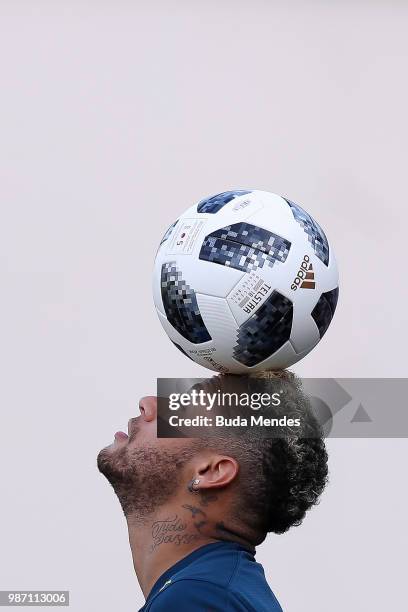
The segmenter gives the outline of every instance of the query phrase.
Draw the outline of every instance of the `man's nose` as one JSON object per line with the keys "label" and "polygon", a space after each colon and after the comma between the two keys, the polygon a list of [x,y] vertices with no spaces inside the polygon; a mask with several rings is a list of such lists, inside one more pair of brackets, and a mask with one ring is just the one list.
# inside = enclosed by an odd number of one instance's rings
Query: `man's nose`
{"label": "man's nose", "polygon": [[157,415],[157,397],[153,396],[147,396],[142,398],[139,402],[139,407],[141,414],[142,418],[147,422],[155,420]]}

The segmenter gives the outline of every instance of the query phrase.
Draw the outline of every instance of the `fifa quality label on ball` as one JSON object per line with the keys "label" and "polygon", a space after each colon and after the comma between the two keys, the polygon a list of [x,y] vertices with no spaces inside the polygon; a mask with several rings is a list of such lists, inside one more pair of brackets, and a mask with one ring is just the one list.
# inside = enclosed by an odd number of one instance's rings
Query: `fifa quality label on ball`
{"label": "fifa quality label on ball", "polygon": [[227,298],[228,302],[235,317],[239,323],[247,319],[271,292],[271,285],[261,277],[258,272],[252,271],[245,275],[234,288]]}
{"label": "fifa quality label on ball", "polygon": [[263,204],[262,200],[251,197],[250,193],[246,199],[238,198],[237,197],[237,201],[233,200],[232,211],[237,216],[242,220],[244,219],[240,216],[249,214],[252,215],[257,212],[263,208]]}
{"label": "fifa quality label on ball", "polygon": [[232,209],[233,211],[237,211],[241,210],[245,208],[251,204],[251,200],[250,199],[246,199],[242,200],[241,199],[233,205]]}
{"label": "fifa quality label on ball", "polygon": [[203,349],[194,349],[188,351],[194,360],[196,356],[197,357],[208,362],[215,370],[225,374],[229,372],[229,369],[216,361],[214,358],[217,352],[215,347],[211,347]]}
{"label": "fifa quality label on ball", "polygon": [[193,250],[198,237],[200,234],[202,229],[206,222],[205,220],[192,218],[190,219],[184,219],[180,222],[179,222],[177,230],[171,238],[167,254],[171,255],[182,254],[190,254]]}

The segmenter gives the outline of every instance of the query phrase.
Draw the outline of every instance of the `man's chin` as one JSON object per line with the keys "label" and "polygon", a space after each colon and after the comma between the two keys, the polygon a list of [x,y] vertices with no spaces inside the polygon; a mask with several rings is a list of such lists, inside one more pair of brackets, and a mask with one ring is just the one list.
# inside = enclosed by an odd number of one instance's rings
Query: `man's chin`
{"label": "man's chin", "polygon": [[100,472],[110,480],[117,470],[119,455],[120,457],[120,451],[124,448],[125,444],[121,442],[114,441],[114,442],[100,451],[97,457],[97,466]]}
{"label": "man's chin", "polygon": [[110,463],[111,456],[113,451],[113,442],[111,445],[104,448],[98,453],[97,458],[97,466],[100,472],[103,474],[107,463]]}

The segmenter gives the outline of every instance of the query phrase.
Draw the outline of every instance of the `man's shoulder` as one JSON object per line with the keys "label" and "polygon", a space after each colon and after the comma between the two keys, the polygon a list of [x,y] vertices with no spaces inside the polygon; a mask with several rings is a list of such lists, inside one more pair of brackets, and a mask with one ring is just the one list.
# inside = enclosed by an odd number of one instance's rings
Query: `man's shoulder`
{"label": "man's shoulder", "polygon": [[187,609],[192,612],[225,612],[226,609],[236,612],[247,612],[248,610],[255,612],[255,608],[246,608],[229,593],[218,584],[198,579],[184,578],[179,578],[173,582],[170,579],[164,587],[152,600],[149,606],[143,609],[147,612],[179,612]]}
{"label": "man's shoulder", "polygon": [[281,612],[281,608],[269,586],[266,581],[262,566],[255,561],[252,554],[241,549],[233,550],[228,547],[220,547],[213,548],[212,554],[204,555],[188,566],[171,576],[152,600],[150,607],[144,608],[150,612],[178,612],[182,609],[186,609],[187,603],[189,611],[216,612],[227,609],[233,612]]}
{"label": "man's shoulder", "polygon": [[185,567],[173,575],[173,580],[191,580],[208,582],[223,588],[227,588],[233,581],[237,573],[241,572],[244,568],[248,566],[256,572],[262,567],[255,562],[253,555],[240,547],[235,547],[230,544],[215,544],[207,549],[205,553],[194,560],[194,562]]}
{"label": "man's shoulder", "polygon": [[232,612],[283,612],[273,593],[266,595],[252,592],[241,593],[232,588],[225,589],[213,582],[184,578],[170,583],[152,599],[149,605],[144,608],[145,612],[179,612],[184,609],[190,612],[224,612],[228,610]]}

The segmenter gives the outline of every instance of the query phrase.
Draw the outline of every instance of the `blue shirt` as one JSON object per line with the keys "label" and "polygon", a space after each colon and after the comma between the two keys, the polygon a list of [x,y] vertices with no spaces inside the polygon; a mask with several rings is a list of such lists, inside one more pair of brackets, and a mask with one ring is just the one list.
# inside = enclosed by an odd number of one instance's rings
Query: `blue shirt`
{"label": "blue shirt", "polygon": [[266,581],[263,568],[255,559],[254,554],[239,544],[226,542],[218,542],[205,545],[179,561],[163,574],[155,583],[143,607],[139,612],[282,612],[282,609]]}

